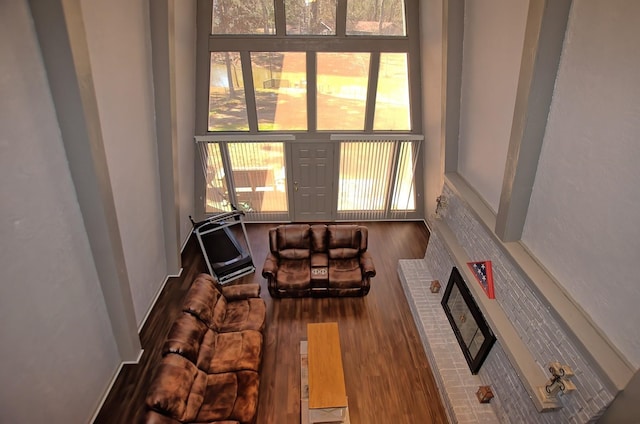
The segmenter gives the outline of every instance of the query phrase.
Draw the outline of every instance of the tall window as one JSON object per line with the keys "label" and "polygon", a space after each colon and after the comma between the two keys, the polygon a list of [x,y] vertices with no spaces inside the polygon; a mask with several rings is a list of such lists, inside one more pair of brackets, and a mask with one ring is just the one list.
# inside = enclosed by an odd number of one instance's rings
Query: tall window
{"label": "tall window", "polygon": [[[420,77],[418,15],[419,0],[198,0],[197,103],[197,134],[218,140],[203,150],[204,178],[198,183],[199,199],[208,213],[228,209],[230,203],[237,203],[248,212],[282,216],[294,202],[293,183],[287,184],[289,150],[288,143],[338,140],[334,136],[344,134],[366,136],[361,143],[339,143],[340,161],[332,167],[341,171],[334,188],[335,214],[366,210],[391,212],[416,211],[416,186],[413,178],[417,163],[415,143],[402,141],[421,134]],[[369,193],[368,197],[353,198],[354,193]],[[376,144],[365,140],[386,140]]]}

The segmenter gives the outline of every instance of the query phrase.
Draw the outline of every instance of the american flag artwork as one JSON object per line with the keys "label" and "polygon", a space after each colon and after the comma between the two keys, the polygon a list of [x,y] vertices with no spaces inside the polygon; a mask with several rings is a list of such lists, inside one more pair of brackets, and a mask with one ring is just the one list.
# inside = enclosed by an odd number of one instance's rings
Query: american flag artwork
{"label": "american flag artwork", "polygon": [[494,286],[493,281],[491,261],[480,261],[478,262],[468,262],[467,264],[474,275],[476,279],[487,295],[488,299],[495,299]]}

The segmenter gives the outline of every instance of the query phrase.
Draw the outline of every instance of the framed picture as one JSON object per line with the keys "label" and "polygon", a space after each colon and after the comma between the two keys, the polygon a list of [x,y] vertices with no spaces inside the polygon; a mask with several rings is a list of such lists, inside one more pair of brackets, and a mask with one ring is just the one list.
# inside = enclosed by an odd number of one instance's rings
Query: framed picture
{"label": "framed picture", "polygon": [[476,279],[484,291],[489,299],[495,299],[495,295],[494,288],[491,261],[480,261],[478,262],[468,262],[467,264],[474,275]]}

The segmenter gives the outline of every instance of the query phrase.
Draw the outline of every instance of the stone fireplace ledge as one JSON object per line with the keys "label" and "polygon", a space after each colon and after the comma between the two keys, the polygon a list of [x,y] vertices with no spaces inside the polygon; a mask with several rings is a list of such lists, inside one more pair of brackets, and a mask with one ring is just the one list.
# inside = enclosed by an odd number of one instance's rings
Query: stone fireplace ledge
{"label": "stone fireplace ledge", "polygon": [[480,423],[500,423],[498,417],[490,404],[480,404],[476,396],[477,389],[483,384],[478,375],[472,375],[440,302],[441,294],[430,293],[430,283],[433,278],[424,260],[399,260],[398,265],[398,273],[436,381],[450,422],[463,424]]}

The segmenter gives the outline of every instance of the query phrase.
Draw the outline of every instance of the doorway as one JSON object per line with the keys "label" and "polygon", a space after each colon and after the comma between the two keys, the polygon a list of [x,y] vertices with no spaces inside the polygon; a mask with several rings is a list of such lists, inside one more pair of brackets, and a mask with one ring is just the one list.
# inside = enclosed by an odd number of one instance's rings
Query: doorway
{"label": "doorway", "polygon": [[334,165],[337,161],[334,142],[296,142],[288,143],[290,155],[291,173],[291,189],[290,194],[292,209],[291,214],[293,222],[305,222],[330,221],[334,219],[335,203],[334,197],[336,180]]}

